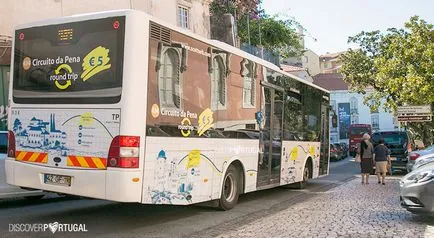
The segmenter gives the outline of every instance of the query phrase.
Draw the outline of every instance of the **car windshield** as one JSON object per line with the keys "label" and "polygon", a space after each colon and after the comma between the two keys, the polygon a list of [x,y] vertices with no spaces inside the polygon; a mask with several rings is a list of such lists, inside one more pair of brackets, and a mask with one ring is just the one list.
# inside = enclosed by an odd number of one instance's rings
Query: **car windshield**
{"label": "car windshield", "polygon": [[373,141],[376,143],[378,143],[379,139],[382,138],[384,139],[386,145],[387,144],[403,144],[407,143],[407,138],[406,133],[402,132],[386,132],[382,133],[374,133],[372,137]]}

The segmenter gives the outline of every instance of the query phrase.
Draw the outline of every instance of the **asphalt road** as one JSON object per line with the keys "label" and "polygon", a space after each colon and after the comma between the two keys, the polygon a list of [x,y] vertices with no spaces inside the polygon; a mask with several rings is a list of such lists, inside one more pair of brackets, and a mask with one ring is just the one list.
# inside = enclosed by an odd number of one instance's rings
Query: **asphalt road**
{"label": "asphalt road", "polygon": [[23,199],[7,200],[0,200],[0,236],[13,237],[20,237],[29,235],[33,237],[46,237],[50,232],[36,232],[26,233],[9,231],[11,224],[46,224],[56,222],[63,224],[85,224],[86,232],[55,232],[55,237],[183,237],[212,237],[218,235],[231,228],[240,226],[268,215],[273,214],[297,203],[305,201],[345,182],[352,179],[359,171],[358,164],[350,162],[348,158],[345,160],[331,163],[330,170],[330,175],[311,181],[307,189],[301,190],[282,188],[277,188],[246,194],[240,197],[238,206],[229,211],[220,211],[210,207],[200,206],[160,206],[137,204],[128,204],[73,197],[55,197],[43,199],[39,201],[28,201]]}

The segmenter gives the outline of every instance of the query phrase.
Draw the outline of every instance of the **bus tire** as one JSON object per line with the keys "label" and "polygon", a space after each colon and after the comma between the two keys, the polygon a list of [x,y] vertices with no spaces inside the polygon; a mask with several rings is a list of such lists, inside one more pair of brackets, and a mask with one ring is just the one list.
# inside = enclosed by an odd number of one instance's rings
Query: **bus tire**
{"label": "bus tire", "polygon": [[307,185],[310,175],[310,167],[308,161],[305,165],[305,167],[303,173],[303,180],[295,184],[295,187],[298,189],[304,189]]}
{"label": "bus tire", "polygon": [[25,196],[24,198],[29,201],[37,201],[43,198],[45,195],[38,195],[36,196]]}
{"label": "bus tire", "polygon": [[219,202],[219,208],[223,210],[229,210],[233,208],[236,204],[240,193],[239,188],[239,183],[240,173],[235,166],[231,165],[230,165],[227,170],[224,176],[221,195]]}

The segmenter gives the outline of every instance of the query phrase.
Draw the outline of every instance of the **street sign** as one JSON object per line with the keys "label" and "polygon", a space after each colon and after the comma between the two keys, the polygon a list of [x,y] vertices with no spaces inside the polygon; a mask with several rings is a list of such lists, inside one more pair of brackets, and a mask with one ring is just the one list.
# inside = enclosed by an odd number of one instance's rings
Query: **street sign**
{"label": "street sign", "polygon": [[421,106],[398,106],[397,110],[397,114],[400,115],[411,115],[430,114],[432,113],[430,105],[423,105]]}
{"label": "street sign", "polygon": [[417,122],[432,121],[432,119],[431,115],[398,115],[397,119],[399,123],[400,122]]}

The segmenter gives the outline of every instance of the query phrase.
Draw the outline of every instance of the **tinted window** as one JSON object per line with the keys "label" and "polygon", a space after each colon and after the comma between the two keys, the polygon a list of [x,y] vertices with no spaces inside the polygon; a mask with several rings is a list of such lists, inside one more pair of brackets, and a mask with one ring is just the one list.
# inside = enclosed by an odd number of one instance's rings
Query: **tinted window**
{"label": "tinted window", "polygon": [[6,132],[0,132],[0,153],[7,153],[7,149],[8,137],[8,133]]}
{"label": "tinted window", "polygon": [[392,144],[390,145],[397,144],[405,144],[408,142],[408,138],[406,133],[404,132],[383,132],[381,133],[374,133],[372,136],[372,140],[376,143],[378,143],[379,139],[382,138],[384,139],[386,145],[387,144]]}
{"label": "tinted window", "polygon": [[114,103],[120,100],[122,77],[124,39],[125,17],[114,17],[108,18],[46,26],[17,30],[15,37],[15,52],[13,93],[14,101],[18,103],[63,103],[67,104],[86,103]]}
{"label": "tinted window", "polygon": [[355,128],[351,128],[350,131],[350,135],[363,135],[365,133],[370,133],[370,132],[369,128],[365,127],[353,127]]}

